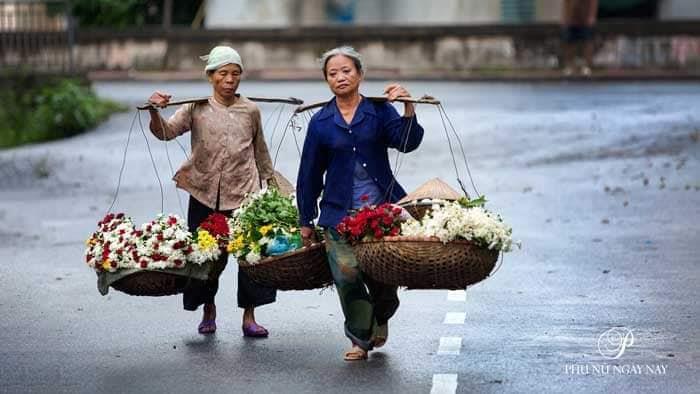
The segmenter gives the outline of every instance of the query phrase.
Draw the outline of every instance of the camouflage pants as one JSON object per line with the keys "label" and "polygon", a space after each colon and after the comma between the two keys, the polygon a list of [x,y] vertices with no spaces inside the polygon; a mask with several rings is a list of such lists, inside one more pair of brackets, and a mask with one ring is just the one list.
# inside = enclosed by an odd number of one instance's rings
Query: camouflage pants
{"label": "camouflage pants", "polygon": [[326,249],[330,268],[340,300],[341,305],[345,318],[345,334],[353,343],[366,350],[372,349],[371,337],[376,326],[384,324],[393,316],[399,305],[397,293],[397,287],[375,282],[370,278],[362,275],[352,249],[350,245],[342,239],[335,229],[328,229],[325,231]]}

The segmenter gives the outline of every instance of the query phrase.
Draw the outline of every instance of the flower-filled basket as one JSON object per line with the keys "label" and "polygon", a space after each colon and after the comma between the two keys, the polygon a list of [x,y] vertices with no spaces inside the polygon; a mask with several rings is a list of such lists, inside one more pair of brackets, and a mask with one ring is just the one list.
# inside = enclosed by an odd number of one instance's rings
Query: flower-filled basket
{"label": "flower-filled basket", "polygon": [[263,190],[250,196],[246,203],[234,212],[229,222],[231,233],[228,249],[238,260],[239,266],[251,279],[260,284],[282,290],[304,290],[328,287],[332,284],[332,277],[327,262],[323,241],[309,246],[303,246],[298,225],[298,213],[293,196],[284,196],[275,188]]}
{"label": "flower-filled basket", "polygon": [[479,204],[472,204],[464,198],[459,201],[442,201],[433,205],[420,220],[412,218],[399,206],[388,204],[360,209],[355,215],[344,218],[337,229],[352,245],[362,271],[379,282],[411,289],[463,289],[488,277],[494,268],[500,253],[511,250],[511,230],[499,217],[485,210],[482,206],[484,199],[479,199]]}
{"label": "flower-filled basket", "polygon": [[[227,220],[223,215],[213,214],[202,223],[196,235],[189,233],[183,219],[176,215],[160,215],[155,219],[136,228],[130,218],[122,213],[115,214],[110,213],[98,223],[98,228],[87,241],[85,256],[87,264],[97,272],[98,280],[98,289],[102,295],[106,295],[110,287],[130,295],[141,296],[163,296],[181,293],[192,280],[206,280],[209,272],[209,262],[219,257],[222,249],[226,247]],[[216,227],[217,221],[225,226]]]}

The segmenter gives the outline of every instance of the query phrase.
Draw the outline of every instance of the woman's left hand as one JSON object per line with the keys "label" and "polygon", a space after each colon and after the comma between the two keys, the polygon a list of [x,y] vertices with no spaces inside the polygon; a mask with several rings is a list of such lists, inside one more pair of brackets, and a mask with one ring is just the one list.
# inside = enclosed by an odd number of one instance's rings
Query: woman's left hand
{"label": "woman's left hand", "polygon": [[384,93],[389,101],[393,101],[400,97],[410,97],[410,94],[404,87],[397,83],[393,83],[386,86],[384,90]]}
{"label": "woman's left hand", "polygon": [[[393,83],[386,86],[384,90],[384,93],[389,101],[392,102],[401,97],[410,97],[410,94],[404,87],[397,83]],[[409,117],[415,115],[414,107],[413,103],[404,103],[404,116]]]}

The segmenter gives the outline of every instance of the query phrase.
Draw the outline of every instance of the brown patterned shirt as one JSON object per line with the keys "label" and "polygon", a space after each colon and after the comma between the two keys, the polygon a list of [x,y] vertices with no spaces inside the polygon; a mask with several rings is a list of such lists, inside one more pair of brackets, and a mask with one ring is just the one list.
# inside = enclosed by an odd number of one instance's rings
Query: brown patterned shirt
{"label": "brown patterned shirt", "polygon": [[226,106],[217,102],[213,97],[204,103],[192,103],[181,106],[167,121],[163,121],[165,135],[152,130],[153,134],[161,140],[170,140],[191,130],[192,154],[173,177],[178,187],[185,190],[202,203],[212,208],[216,208],[218,193],[220,210],[228,210],[238,208],[242,203],[246,194],[260,190],[262,181],[274,178],[273,167],[263,133],[260,112],[256,104],[240,95],[232,106]]}

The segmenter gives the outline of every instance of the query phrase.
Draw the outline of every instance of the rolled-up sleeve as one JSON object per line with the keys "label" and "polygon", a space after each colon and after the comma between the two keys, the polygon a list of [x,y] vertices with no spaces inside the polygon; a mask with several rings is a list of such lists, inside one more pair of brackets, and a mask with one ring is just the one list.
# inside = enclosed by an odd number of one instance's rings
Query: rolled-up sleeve
{"label": "rolled-up sleeve", "polygon": [[318,217],[318,208],[317,201],[323,189],[323,177],[328,165],[328,156],[321,143],[319,135],[314,126],[313,120],[309,125],[303,148],[301,160],[297,180],[297,201],[300,217],[300,226],[313,226],[313,221]]}
{"label": "rolled-up sleeve", "polygon": [[399,150],[400,152],[407,153],[417,149],[423,139],[424,130],[418,122],[416,115],[409,117],[400,116],[396,110],[392,105],[387,103],[384,107],[382,112],[383,120],[383,133],[387,146]]}
{"label": "rolled-up sleeve", "polygon": [[192,112],[194,109],[194,103],[191,104],[182,105],[168,120],[164,120],[159,114],[161,124],[155,126],[159,126],[160,132],[155,132],[153,122],[152,120],[150,129],[153,135],[160,140],[171,140],[192,129]]}
{"label": "rolled-up sleeve", "polygon": [[265,141],[262,126],[260,110],[256,106],[252,113],[253,129],[254,136],[253,137],[254,152],[256,164],[261,181],[270,179],[274,177],[274,170],[268,147]]}

